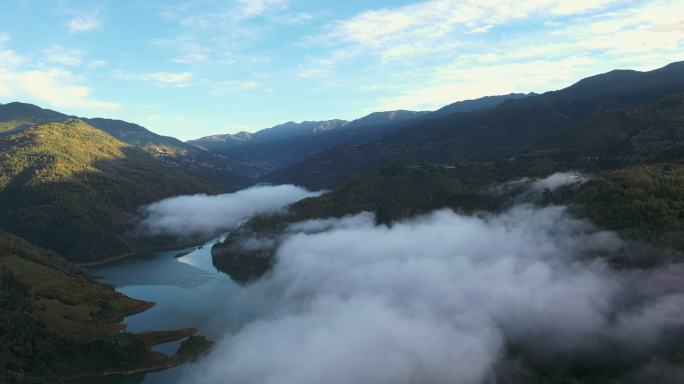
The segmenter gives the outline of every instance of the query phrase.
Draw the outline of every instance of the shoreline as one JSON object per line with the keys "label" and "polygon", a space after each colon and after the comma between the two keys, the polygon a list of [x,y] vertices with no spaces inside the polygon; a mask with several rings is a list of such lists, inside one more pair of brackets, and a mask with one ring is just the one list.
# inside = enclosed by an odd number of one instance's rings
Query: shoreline
{"label": "shoreline", "polygon": [[158,246],[149,247],[133,248],[131,252],[121,255],[99,261],[77,264],[76,265],[80,267],[97,265],[104,264],[108,263],[108,262],[124,258],[128,256],[134,255],[140,251],[153,250],[161,250],[177,248],[191,246],[196,245],[200,245],[201,241],[198,239],[196,239],[191,241],[180,243],[175,244],[167,246]]}
{"label": "shoreline", "polygon": [[264,271],[261,271],[256,269],[252,266],[248,266],[241,264],[232,263],[228,262],[222,262],[212,261],[216,264],[219,264],[230,265],[253,271],[261,274],[265,274],[268,270]]}
{"label": "shoreline", "polygon": [[[128,309],[123,312],[117,313],[109,317],[101,320],[104,323],[113,323],[118,319],[137,314],[144,312],[150,309],[156,305],[156,302],[141,301],[143,302],[139,305]],[[126,328],[127,327],[121,328],[121,330]]]}
{"label": "shoreline", "polygon": [[63,382],[85,377],[114,375],[118,374],[123,375],[127,375],[144,372],[168,369],[183,363],[203,353],[208,352],[211,348],[198,351],[197,353],[181,356],[177,354],[170,356],[164,353],[151,350],[154,346],[168,342],[175,341],[194,334],[200,330],[193,328],[186,328],[169,331],[149,331],[141,332],[136,334],[140,339],[144,341],[147,350],[151,352],[151,360],[143,366],[132,368],[126,370],[112,369],[111,368],[104,371],[94,371],[94,370],[62,376],[59,380]]}
{"label": "shoreline", "polygon": [[184,363],[211,351],[212,347],[210,347],[191,354],[182,356],[175,355],[170,357],[165,354],[160,352],[152,351],[155,356],[164,360],[160,361],[154,361],[143,367],[134,368],[127,370],[108,370],[104,372],[96,372],[92,371],[84,373],[67,375],[57,379],[61,382],[66,382],[77,379],[98,376],[121,375],[131,375],[137,373],[141,373],[165,370]]}

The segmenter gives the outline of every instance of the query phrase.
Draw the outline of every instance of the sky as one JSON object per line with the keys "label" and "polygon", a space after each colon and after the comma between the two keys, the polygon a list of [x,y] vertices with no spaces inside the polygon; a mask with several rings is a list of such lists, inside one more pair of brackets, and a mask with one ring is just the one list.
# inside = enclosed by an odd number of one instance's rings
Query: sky
{"label": "sky", "polygon": [[105,117],[137,123],[157,133],[188,140],[214,134],[252,132],[289,121],[354,120],[375,111],[406,110],[433,110],[457,101],[513,92],[543,92],[563,88],[585,77],[617,69],[651,70],[684,59],[684,0],[649,1],[641,0],[495,0],[416,1],[228,0],[138,0],[134,1],[4,0],[0,6],[0,103],[19,101],[83,117]]}

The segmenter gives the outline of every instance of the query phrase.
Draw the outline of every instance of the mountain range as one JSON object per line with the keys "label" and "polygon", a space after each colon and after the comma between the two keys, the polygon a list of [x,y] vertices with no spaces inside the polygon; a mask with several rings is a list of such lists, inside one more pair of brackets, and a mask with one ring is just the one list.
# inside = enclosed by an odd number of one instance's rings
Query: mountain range
{"label": "mountain range", "polygon": [[339,144],[349,144],[354,145],[381,138],[393,133],[407,125],[417,123],[427,118],[444,116],[457,112],[467,112],[476,113],[485,111],[508,99],[522,98],[528,96],[524,94],[510,94],[499,96],[490,96],[474,100],[469,100],[453,103],[433,112],[420,112],[403,110],[372,113],[356,120],[348,121],[338,119],[325,121],[305,121],[301,123],[290,122],[258,131],[254,133],[242,132],[235,134],[214,135],[190,141],[189,142],[215,153],[233,157],[237,153],[249,162],[273,169],[279,169],[321,152],[326,149]]}
{"label": "mountain range", "polygon": [[347,180],[354,174],[368,172],[390,163],[395,159],[402,158],[414,165],[424,160],[438,164],[452,164],[456,161],[463,162],[484,161],[515,156],[539,138],[568,129],[589,116],[616,109],[650,104],[684,91],[684,62],[677,62],[649,72],[618,70],[584,79],[564,89],[517,99],[508,99],[486,112],[460,112],[441,117],[429,118],[418,123],[407,126],[381,139],[367,142],[360,145],[342,145],[330,148],[298,163],[270,173],[265,180],[275,183],[293,183],[313,189],[331,189]]}
{"label": "mountain range", "polygon": [[[220,135],[184,143],[174,138],[158,135],[136,124],[100,118],[80,118],[22,103],[0,105],[0,165],[3,171],[0,181],[0,227],[23,237],[37,245],[58,251],[71,261],[86,262],[121,254],[136,246],[136,240],[125,237],[128,222],[138,207],[166,197],[181,194],[231,192],[263,181],[303,185],[311,189],[333,189],[357,174],[371,172],[402,158],[412,167],[424,160],[437,164],[469,163],[520,156],[526,149],[536,151],[557,133],[571,134],[570,128],[589,117],[620,108],[650,104],[684,91],[684,63],[674,63],[660,69],[648,72],[618,70],[588,78],[562,90],[540,94],[510,94],[454,103],[434,112],[395,111],[374,113],[354,121],[332,120],[321,122],[286,123],[251,134]],[[580,138],[589,137],[595,132],[584,127],[583,132],[548,145],[559,149]],[[283,165],[312,151],[314,155],[266,174],[276,161]],[[671,147],[670,152],[657,155],[676,157],[678,147]],[[470,189],[475,184],[461,180]]]}

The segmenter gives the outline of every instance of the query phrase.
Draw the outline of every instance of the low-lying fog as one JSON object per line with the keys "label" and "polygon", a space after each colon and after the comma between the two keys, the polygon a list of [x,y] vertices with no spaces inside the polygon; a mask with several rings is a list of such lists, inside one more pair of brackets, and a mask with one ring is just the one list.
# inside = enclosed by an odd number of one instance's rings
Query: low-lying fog
{"label": "low-lying fog", "polygon": [[[605,261],[610,254],[629,258],[630,246],[613,233],[597,230],[587,222],[571,217],[564,207],[538,208],[528,203],[518,203],[503,213],[470,217],[443,210],[388,226],[378,226],[370,212],[342,218],[301,222],[290,226],[276,253],[277,261],[269,273],[245,287],[242,293],[222,304],[226,312],[252,313],[251,319],[226,336],[206,358],[184,368],[179,383],[265,383],[292,384],[315,383],[479,383],[514,382],[513,377],[524,375],[527,367],[511,347],[542,360],[582,355],[600,361],[610,354],[637,367],[615,382],[643,382],[655,377],[662,382],[681,382],[680,370],[648,356],[665,350],[684,325],[684,269],[680,264],[653,270],[615,270]],[[263,187],[236,193],[255,204],[246,210],[230,196],[183,208],[186,198],[160,202],[148,210],[144,225],[151,234],[161,228],[172,234],[199,227],[211,230],[245,219],[244,215],[277,209],[289,199],[274,202],[263,197],[280,187]],[[559,186],[557,175],[548,180]],[[300,190],[302,196],[314,195]],[[184,228],[174,232],[170,227]]]}

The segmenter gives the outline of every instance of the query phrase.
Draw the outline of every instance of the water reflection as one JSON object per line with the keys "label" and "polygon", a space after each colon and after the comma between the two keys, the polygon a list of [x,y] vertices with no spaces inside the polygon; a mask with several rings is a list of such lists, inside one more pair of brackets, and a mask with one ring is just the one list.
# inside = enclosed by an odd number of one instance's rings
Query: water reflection
{"label": "water reflection", "polygon": [[230,264],[224,263],[219,263],[213,262],[213,266],[219,271],[224,273],[231,277],[233,281],[242,286],[255,279],[263,275],[262,273],[241,267]]}
{"label": "water reflection", "polygon": [[[240,292],[244,284],[255,277],[254,272],[236,267],[230,268],[214,265],[210,254],[211,246],[221,239],[217,238],[203,245],[172,250],[146,251],[104,264],[87,268],[89,274],[101,282],[115,287],[118,291],[135,298],[157,303],[148,311],[121,319],[120,322],[128,324],[127,330],[135,333],[154,330],[169,330],[185,328],[196,328],[209,339],[217,341],[231,329],[231,322],[222,311],[222,304],[227,298]],[[136,384],[140,383],[151,384],[174,382],[182,365],[164,371],[126,375],[114,375],[73,380],[72,384]],[[158,345],[152,349],[172,355],[178,349],[182,340]]]}

